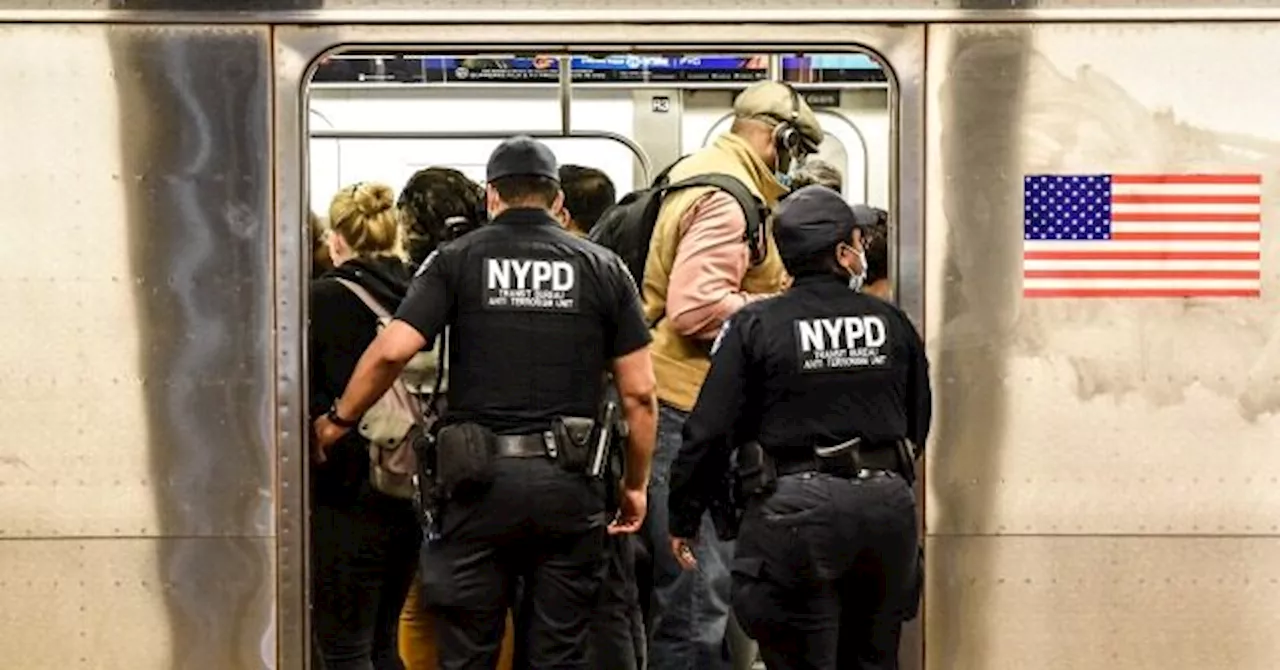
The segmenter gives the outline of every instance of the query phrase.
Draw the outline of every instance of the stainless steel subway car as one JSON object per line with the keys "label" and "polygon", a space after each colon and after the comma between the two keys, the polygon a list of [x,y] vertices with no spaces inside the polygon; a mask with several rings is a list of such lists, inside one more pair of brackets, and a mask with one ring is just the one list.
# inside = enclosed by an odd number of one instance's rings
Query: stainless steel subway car
{"label": "stainless steel subway car", "polygon": [[[565,0],[550,4],[336,0],[7,0],[0,20],[0,314],[0,665],[15,669],[308,668],[306,481],[307,217],[347,181],[378,178],[398,189],[414,168],[443,163],[474,171],[498,136],[519,130],[546,136],[565,160],[601,165],[626,191],[724,126],[733,92],[755,78],[791,80],[823,115],[825,157],[843,171],[847,196],[889,208],[895,223],[893,267],[897,298],[925,332],[933,359],[937,413],[923,485],[928,573],[923,615],[904,640],[903,667],[936,669],[1227,668],[1268,670],[1280,666],[1280,130],[1280,10],[1259,1],[927,0],[768,3]],[[1054,216],[1057,206],[1104,209],[1102,214]]]}

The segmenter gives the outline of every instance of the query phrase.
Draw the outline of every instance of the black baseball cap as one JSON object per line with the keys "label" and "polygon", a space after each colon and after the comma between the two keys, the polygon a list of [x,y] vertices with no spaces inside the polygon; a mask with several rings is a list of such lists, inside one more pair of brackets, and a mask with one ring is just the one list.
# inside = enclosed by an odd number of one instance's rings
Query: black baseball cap
{"label": "black baseball cap", "polygon": [[486,180],[490,182],[506,177],[517,176],[541,176],[559,182],[559,172],[555,155],[545,144],[527,136],[522,135],[512,137],[499,144],[492,153],[487,163]]}
{"label": "black baseball cap", "polygon": [[863,230],[865,235],[871,229],[883,225],[887,222],[887,212],[882,209],[863,204],[856,204],[851,207],[855,217],[855,225]]}
{"label": "black baseball cap", "polygon": [[774,236],[780,256],[788,263],[805,259],[818,253],[834,249],[839,243],[848,243],[855,228],[866,228],[874,221],[860,220],[854,210],[839,193],[828,187],[817,184],[803,187],[791,193],[779,203],[774,224]]}

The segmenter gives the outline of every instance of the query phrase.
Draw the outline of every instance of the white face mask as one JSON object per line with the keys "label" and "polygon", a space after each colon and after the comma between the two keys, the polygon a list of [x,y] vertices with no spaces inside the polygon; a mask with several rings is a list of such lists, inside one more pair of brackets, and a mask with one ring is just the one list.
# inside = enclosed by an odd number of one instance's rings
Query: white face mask
{"label": "white face mask", "polygon": [[867,276],[867,260],[865,251],[860,249],[857,252],[859,258],[861,270],[858,274],[851,274],[848,284],[850,289],[856,292],[860,291],[864,284]]}

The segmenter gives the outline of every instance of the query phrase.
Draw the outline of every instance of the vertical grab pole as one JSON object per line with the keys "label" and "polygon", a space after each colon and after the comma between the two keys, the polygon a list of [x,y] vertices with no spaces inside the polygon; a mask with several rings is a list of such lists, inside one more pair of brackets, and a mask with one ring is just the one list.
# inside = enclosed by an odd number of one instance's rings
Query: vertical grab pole
{"label": "vertical grab pole", "polygon": [[558,57],[559,81],[559,92],[561,119],[561,131],[564,136],[569,136],[571,132],[571,84],[572,80],[571,71],[571,58],[566,56]]}

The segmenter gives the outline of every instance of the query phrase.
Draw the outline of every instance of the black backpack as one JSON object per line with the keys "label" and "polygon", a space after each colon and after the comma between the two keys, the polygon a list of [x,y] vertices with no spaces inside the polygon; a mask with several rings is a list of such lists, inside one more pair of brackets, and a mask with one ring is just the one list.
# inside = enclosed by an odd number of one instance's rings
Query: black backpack
{"label": "black backpack", "polygon": [[639,288],[643,286],[645,264],[661,206],[666,196],[678,190],[694,187],[713,187],[732,195],[744,212],[746,223],[743,239],[749,246],[752,266],[764,260],[767,247],[764,224],[767,214],[764,204],[737,178],[727,174],[713,173],[695,176],[673,183],[668,181],[668,174],[678,161],[662,171],[648,188],[628,193],[615,205],[604,212],[590,233],[588,239],[610,249],[620,256]]}

